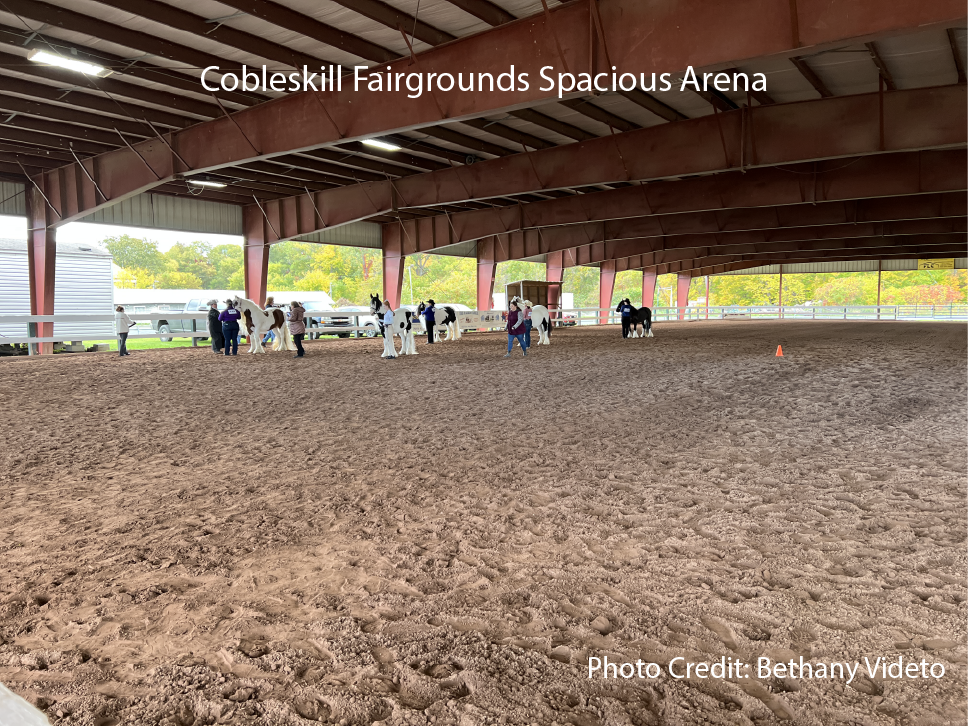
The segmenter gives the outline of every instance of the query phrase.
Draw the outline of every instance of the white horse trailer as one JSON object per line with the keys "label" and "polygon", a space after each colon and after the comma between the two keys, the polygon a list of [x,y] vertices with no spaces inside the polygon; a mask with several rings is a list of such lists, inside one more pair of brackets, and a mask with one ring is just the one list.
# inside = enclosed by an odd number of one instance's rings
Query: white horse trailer
{"label": "white horse trailer", "polygon": [[[91,245],[58,243],[56,254],[54,314],[113,316],[114,292],[111,254],[105,250]],[[27,246],[26,240],[0,239],[0,316],[31,314]],[[117,336],[113,319],[101,322],[55,322],[54,336],[66,341],[114,340]],[[0,336],[20,338],[28,335],[27,325],[18,323],[8,324],[0,323]]]}

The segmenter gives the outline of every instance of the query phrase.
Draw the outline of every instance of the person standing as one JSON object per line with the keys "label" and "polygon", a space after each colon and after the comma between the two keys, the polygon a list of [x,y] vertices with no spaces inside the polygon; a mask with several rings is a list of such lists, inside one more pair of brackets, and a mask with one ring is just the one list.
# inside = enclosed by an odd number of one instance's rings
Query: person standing
{"label": "person standing", "polygon": [[222,332],[222,326],[219,319],[218,301],[214,299],[208,301],[209,309],[207,319],[207,325],[212,343],[212,350],[217,354],[221,353],[224,343]]}
{"label": "person standing", "polygon": [[394,313],[388,301],[385,301],[381,310],[384,329],[384,351],[381,357],[389,359],[395,359],[396,352],[393,340],[393,331]]}
{"label": "person standing", "polygon": [[433,299],[428,299],[428,305],[424,311],[425,326],[428,334],[428,344],[433,344],[435,337],[435,303]]}
{"label": "person standing", "polygon": [[620,313],[621,317],[622,331],[623,339],[627,339],[631,332],[631,315],[632,307],[629,299],[627,298],[620,302],[616,309],[616,313]]}
{"label": "person standing", "polygon": [[528,350],[531,346],[531,331],[533,326],[532,323],[532,304],[530,300],[525,300],[524,303],[525,332],[525,346]]}
{"label": "person standing", "polygon": [[130,355],[126,348],[126,342],[130,328],[136,325],[125,312],[123,306],[116,306],[116,329],[119,339],[119,356],[123,356]]}
{"label": "person standing", "polygon": [[297,353],[293,358],[300,358],[304,357],[304,349],[302,344],[305,334],[306,329],[305,322],[305,310],[299,301],[292,301],[290,305],[289,322],[290,333],[297,349]]}
{"label": "person standing", "polygon": [[220,314],[218,319],[222,324],[222,332],[224,340],[224,355],[229,356],[231,348],[231,355],[237,355],[239,342],[241,313],[235,308],[232,300],[226,300],[227,308]]}
{"label": "person standing", "polygon": [[504,357],[510,357],[514,341],[517,340],[525,357],[527,354],[527,348],[525,340],[525,334],[526,330],[524,322],[524,315],[515,301],[510,304],[510,309],[507,320],[508,344],[508,351]]}
{"label": "person standing", "polygon": [[[276,334],[274,329],[270,329],[264,337],[262,341],[263,345],[266,345],[270,342],[274,342],[276,338]],[[283,306],[275,304],[273,295],[266,298],[264,309],[267,310],[274,308],[280,308]]]}

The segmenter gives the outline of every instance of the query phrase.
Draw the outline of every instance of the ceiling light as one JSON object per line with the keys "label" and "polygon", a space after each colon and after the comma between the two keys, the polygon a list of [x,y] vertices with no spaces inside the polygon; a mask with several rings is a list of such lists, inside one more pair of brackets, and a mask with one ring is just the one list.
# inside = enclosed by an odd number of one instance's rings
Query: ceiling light
{"label": "ceiling light", "polygon": [[227,186],[227,184],[222,182],[203,180],[195,180],[191,179],[187,182],[193,185],[216,188],[223,188]]}
{"label": "ceiling light", "polygon": [[86,62],[57,55],[43,50],[35,49],[28,54],[28,60],[39,63],[61,67],[88,75],[103,77],[109,75],[111,71],[101,66]]}
{"label": "ceiling light", "polygon": [[374,139],[367,139],[362,141],[363,144],[388,151],[399,151],[401,147],[389,143]]}

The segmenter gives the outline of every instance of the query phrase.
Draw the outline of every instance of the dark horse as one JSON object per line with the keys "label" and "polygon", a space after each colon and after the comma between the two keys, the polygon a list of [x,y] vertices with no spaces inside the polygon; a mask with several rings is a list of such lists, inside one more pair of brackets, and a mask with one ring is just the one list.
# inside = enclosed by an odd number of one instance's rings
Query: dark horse
{"label": "dark horse", "polygon": [[[637,308],[631,307],[631,319],[630,323],[632,332],[631,337],[654,337],[651,330],[652,316],[651,310],[647,307]],[[637,331],[640,324],[642,327],[642,335],[639,336]]]}

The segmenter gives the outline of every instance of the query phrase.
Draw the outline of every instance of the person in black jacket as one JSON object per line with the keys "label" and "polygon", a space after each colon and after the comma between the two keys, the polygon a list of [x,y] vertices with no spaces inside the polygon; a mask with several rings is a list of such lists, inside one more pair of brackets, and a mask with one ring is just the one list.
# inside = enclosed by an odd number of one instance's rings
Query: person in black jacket
{"label": "person in black jacket", "polygon": [[222,332],[222,326],[219,318],[218,301],[215,299],[208,301],[209,308],[207,319],[207,323],[208,329],[212,343],[212,349],[216,354],[221,353],[224,343]]}
{"label": "person in black jacket", "polygon": [[632,307],[629,299],[627,298],[620,302],[616,309],[616,312],[621,314],[622,332],[623,338],[628,338],[631,331],[631,315]]}

